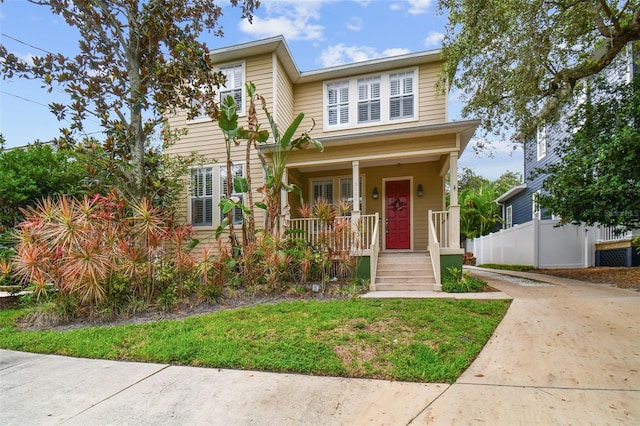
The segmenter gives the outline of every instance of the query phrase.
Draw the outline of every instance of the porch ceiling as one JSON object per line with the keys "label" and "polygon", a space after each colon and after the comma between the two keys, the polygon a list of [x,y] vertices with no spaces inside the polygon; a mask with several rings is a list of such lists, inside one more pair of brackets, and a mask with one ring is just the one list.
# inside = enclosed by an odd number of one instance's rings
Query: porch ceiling
{"label": "porch ceiling", "polygon": [[[390,158],[371,160],[364,160],[360,161],[360,168],[377,167],[400,164],[408,164],[426,162],[437,161],[442,157],[439,155],[420,155],[403,158]],[[293,163],[292,167],[296,168],[303,173],[309,173],[321,171],[339,170],[351,167],[351,160],[347,161],[327,164],[318,164],[297,166]],[[354,160],[358,160],[355,157]]]}

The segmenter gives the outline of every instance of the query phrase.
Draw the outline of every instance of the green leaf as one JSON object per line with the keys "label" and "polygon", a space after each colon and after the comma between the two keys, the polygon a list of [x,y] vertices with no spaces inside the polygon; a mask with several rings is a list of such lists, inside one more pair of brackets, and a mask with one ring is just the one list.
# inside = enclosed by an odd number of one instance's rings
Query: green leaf
{"label": "green leaf", "polygon": [[227,135],[228,133],[229,138],[233,138],[237,134],[238,128],[238,123],[237,106],[232,96],[228,95],[221,103],[220,108],[221,113],[218,121],[218,125]]}
{"label": "green leaf", "polygon": [[264,210],[267,210],[267,205],[265,203],[261,202],[256,202],[255,205],[257,207]]}
{"label": "green leaf", "polygon": [[224,219],[221,223],[217,228],[215,233],[215,237],[216,239],[220,238],[221,234],[222,234],[229,224],[228,218],[224,218]]}
{"label": "green leaf", "polygon": [[301,188],[294,184],[292,184],[288,190],[294,193],[300,197],[302,197],[302,192]]}
{"label": "green leaf", "polygon": [[226,215],[227,214],[235,207],[236,207],[236,203],[230,199],[225,198],[221,200],[220,199],[219,206],[222,210],[222,214]]}
{"label": "green leaf", "polygon": [[233,184],[234,192],[239,192],[246,193],[249,191],[249,187],[247,179],[243,177],[237,176],[235,176],[233,180]]}
{"label": "green leaf", "polygon": [[300,113],[294,120],[287,129],[283,135],[280,141],[280,147],[285,150],[289,145],[291,139],[298,128],[301,122],[304,117],[304,113]]}

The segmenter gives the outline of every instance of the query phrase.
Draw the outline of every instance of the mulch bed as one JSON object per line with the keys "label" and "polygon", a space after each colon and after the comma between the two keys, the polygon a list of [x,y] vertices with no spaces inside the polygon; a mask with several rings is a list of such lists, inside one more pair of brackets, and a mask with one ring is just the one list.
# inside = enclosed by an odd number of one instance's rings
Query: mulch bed
{"label": "mulch bed", "polygon": [[590,268],[562,269],[542,269],[532,270],[531,272],[579,280],[592,283],[605,284],[609,284],[619,288],[630,289],[640,291],[640,267],[592,267]]}

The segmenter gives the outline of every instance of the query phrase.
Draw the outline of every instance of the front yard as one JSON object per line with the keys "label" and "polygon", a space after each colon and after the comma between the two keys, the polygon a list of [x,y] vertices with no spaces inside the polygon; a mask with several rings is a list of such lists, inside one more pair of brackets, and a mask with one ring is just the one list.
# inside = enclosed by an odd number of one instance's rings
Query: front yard
{"label": "front yard", "polygon": [[180,319],[114,326],[88,327],[71,330],[20,330],[16,321],[27,312],[23,309],[0,310],[0,348],[80,357],[164,363],[219,368],[242,369],[349,377],[360,377],[423,382],[453,382],[474,360],[506,313],[510,301],[385,299],[380,300],[298,301],[239,308]]}

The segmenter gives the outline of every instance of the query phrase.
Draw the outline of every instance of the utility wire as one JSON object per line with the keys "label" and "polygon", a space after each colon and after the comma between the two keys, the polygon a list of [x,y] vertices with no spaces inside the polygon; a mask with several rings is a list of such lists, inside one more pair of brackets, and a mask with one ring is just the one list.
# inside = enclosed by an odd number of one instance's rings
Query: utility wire
{"label": "utility wire", "polygon": [[16,38],[0,32],[0,36],[8,38],[17,42],[24,45],[43,52],[49,54],[53,55],[55,54],[51,52],[41,48],[25,42]]}
{"label": "utility wire", "polygon": [[48,108],[49,106],[40,102],[35,101],[31,99],[26,98],[21,96],[6,92],[7,91],[1,90],[0,89],[0,93],[10,96],[29,102],[46,107]]}

